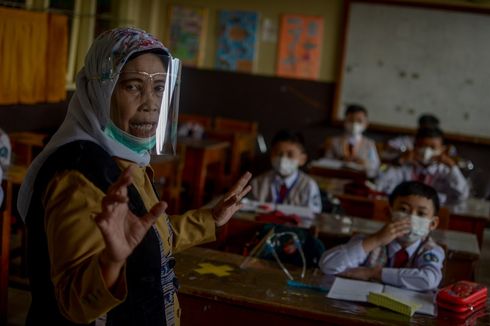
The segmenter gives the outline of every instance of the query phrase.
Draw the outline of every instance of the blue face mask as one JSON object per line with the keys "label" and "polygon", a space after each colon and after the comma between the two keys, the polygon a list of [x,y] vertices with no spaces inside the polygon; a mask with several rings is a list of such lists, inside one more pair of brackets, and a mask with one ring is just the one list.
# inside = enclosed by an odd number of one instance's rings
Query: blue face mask
{"label": "blue face mask", "polygon": [[124,131],[119,128],[110,120],[103,132],[109,137],[130,149],[138,154],[142,154],[150,150],[155,146],[156,142],[156,135],[148,138],[142,138],[136,137]]}

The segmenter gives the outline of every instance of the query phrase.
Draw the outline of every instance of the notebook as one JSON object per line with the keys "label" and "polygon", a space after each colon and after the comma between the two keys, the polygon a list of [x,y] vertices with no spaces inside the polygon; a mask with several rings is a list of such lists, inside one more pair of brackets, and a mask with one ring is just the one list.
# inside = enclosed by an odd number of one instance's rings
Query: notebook
{"label": "notebook", "polygon": [[370,293],[385,293],[391,298],[400,300],[400,302],[412,305],[419,306],[414,312],[434,316],[436,315],[434,301],[434,294],[412,291],[378,283],[356,280],[354,280],[336,277],[332,286],[327,296],[329,298],[360,302],[369,302],[368,297]]}

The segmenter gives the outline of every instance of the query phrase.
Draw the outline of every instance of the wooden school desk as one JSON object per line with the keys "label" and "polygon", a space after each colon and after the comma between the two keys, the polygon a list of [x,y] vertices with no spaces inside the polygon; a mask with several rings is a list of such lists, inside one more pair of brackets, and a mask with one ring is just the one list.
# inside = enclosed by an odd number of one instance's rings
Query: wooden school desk
{"label": "wooden school desk", "polygon": [[[470,198],[456,205],[449,206],[445,206],[449,211],[448,229],[458,231],[466,232],[475,234],[477,238],[479,247],[482,247],[485,227],[490,223],[490,201],[476,198]],[[320,189],[329,193],[335,196],[344,196],[344,186],[350,182],[340,178],[330,178],[319,176],[312,176],[318,184]],[[360,202],[372,201],[372,206],[374,206],[376,198],[359,197]],[[363,207],[351,207],[351,209],[347,209],[347,211],[355,211]]]}
{"label": "wooden school desk", "polygon": [[10,166],[6,174],[6,179],[2,181],[4,189],[4,197],[3,210],[1,211],[0,240],[0,325],[4,322],[7,315],[8,286],[9,272],[10,246],[10,238],[12,218],[12,205],[16,205],[13,201],[13,187],[21,184],[26,174],[27,169],[23,166]]}
{"label": "wooden school desk", "polygon": [[242,162],[245,158],[247,163],[251,163],[255,154],[256,133],[234,132],[230,131],[210,130],[206,132],[207,137],[214,140],[225,141],[231,145],[228,149],[229,154],[228,160],[229,168],[226,175],[224,176],[226,180],[224,180],[226,186],[230,186],[240,178]]}
{"label": "wooden school desk", "polygon": [[[182,312],[181,320],[183,325],[282,325],[357,325],[361,324],[382,325],[446,325],[453,324],[450,320],[417,314],[409,317],[367,304],[363,304],[326,298],[326,292],[288,286],[286,277],[274,262],[255,259],[244,270],[239,267],[243,260],[243,256],[196,247],[184,251],[175,255],[176,263],[175,271],[180,285],[178,295]],[[213,274],[201,274],[196,271],[202,263],[209,263],[215,266],[230,266],[229,275],[221,277]],[[297,267],[291,267],[292,275],[298,275]],[[310,278],[314,270],[309,270],[307,277]],[[482,322],[490,321],[488,314]],[[321,277],[317,269],[316,276]]]}
{"label": "wooden school desk", "polygon": [[[434,230],[432,233],[434,240],[444,246],[446,250],[446,257],[444,273],[444,277],[442,285],[449,284],[457,280],[466,279],[470,280],[474,279],[476,267],[480,256],[480,251],[475,234],[450,230]],[[340,216],[329,214],[320,214],[314,219],[302,219],[298,227],[308,228],[315,227],[318,231],[318,236],[328,248],[347,242],[354,234],[371,234],[379,230],[384,225],[382,222],[363,218]],[[261,229],[263,223],[255,222],[255,214],[238,212],[224,228],[221,233],[216,248],[223,248],[232,252],[239,253],[246,243],[251,240],[256,232]]]}
{"label": "wooden school desk", "polygon": [[450,212],[449,229],[463,231],[473,233],[477,236],[480,249],[482,246],[485,227],[490,223],[490,201],[476,198],[470,198],[459,204],[449,207]]}
{"label": "wooden school desk", "polygon": [[326,166],[316,162],[322,161],[320,160],[318,161],[313,161],[309,166],[307,172],[309,175],[329,178],[333,178],[346,179],[352,181],[364,182],[367,178],[366,172],[357,169],[353,169],[343,166],[336,167],[332,166]]}
{"label": "wooden school desk", "polygon": [[231,145],[227,142],[220,141],[184,138],[179,138],[178,141],[179,145],[185,146],[185,163],[183,173],[183,181],[189,183],[192,200],[191,204],[193,208],[197,208],[203,206],[205,184],[209,166],[216,166],[218,176],[224,175],[224,166],[226,158],[226,150]]}
{"label": "wooden school desk", "polygon": [[45,144],[45,141],[48,136],[47,134],[34,132],[15,132],[13,133],[9,133],[9,138],[12,145],[13,160],[14,164],[19,165],[30,165],[37,153],[41,151]]}

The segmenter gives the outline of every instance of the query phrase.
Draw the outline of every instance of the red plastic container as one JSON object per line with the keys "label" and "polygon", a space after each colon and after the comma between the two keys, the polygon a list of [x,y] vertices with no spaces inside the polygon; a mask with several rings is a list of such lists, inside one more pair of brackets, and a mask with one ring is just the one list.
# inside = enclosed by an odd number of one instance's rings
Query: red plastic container
{"label": "red plastic container", "polygon": [[462,317],[482,308],[485,307],[488,295],[488,290],[484,285],[467,281],[459,281],[441,289],[437,292],[436,300],[438,307],[452,312],[456,315],[460,313]]}

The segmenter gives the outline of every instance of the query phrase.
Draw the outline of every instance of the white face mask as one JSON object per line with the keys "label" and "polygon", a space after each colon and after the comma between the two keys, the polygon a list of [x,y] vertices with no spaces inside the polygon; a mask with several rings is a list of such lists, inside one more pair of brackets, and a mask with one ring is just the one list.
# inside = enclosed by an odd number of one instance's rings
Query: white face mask
{"label": "white face mask", "polygon": [[272,165],[275,170],[282,176],[284,177],[292,175],[293,173],[297,171],[299,166],[299,162],[298,161],[294,159],[290,159],[284,156],[282,157],[277,157],[273,159],[272,160]]}
{"label": "white face mask", "polygon": [[392,217],[393,221],[396,221],[404,219],[409,218],[411,222],[411,232],[398,238],[399,241],[406,243],[412,243],[420,239],[424,238],[428,235],[430,231],[430,226],[433,218],[421,217],[417,215],[412,215],[402,212],[398,211],[393,213]]}
{"label": "white face mask", "polygon": [[421,161],[422,164],[429,164],[435,156],[439,155],[441,153],[437,150],[435,150],[430,147],[423,147],[418,150],[418,151]]}
{"label": "white face mask", "polygon": [[353,123],[346,123],[345,125],[345,129],[352,135],[356,135],[354,136],[360,135],[364,132],[365,128],[365,126],[363,123],[355,122]]}

